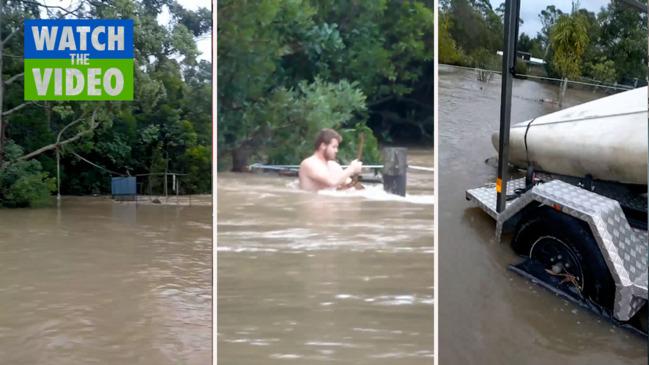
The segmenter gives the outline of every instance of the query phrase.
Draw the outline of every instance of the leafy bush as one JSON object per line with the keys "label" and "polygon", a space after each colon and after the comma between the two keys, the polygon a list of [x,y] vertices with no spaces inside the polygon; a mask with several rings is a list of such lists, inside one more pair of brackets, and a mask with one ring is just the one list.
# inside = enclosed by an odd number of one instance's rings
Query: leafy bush
{"label": "leafy bush", "polygon": [[603,56],[602,56],[586,64],[586,68],[590,76],[595,79],[602,82],[608,83],[612,83],[616,81],[616,76],[615,63],[611,60]]}
{"label": "leafy bush", "polygon": [[313,152],[313,141],[321,128],[334,128],[343,136],[343,143],[340,148],[343,158],[356,155],[354,151],[357,139],[351,135],[364,130],[366,135],[366,156],[378,156],[378,147],[372,132],[362,121],[352,125],[348,124],[360,113],[365,111],[365,96],[358,88],[357,83],[344,80],[337,83],[330,83],[317,78],[312,83],[302,82],[293,91],[282,88],[276,89],[264,105],[259,106],[257,114],[245,114],[251,118],[265,120],[265,125],[259,127],[260,135],[265,135],[265,143],[260,150],[265,151],[267,159],[270,163],[289,164],[298,162]]}
{"label": "leafy bush", "polygon": [[185,162],[188,167],[187,174],[189,175],[181,177],[181,192],[192,193],[206,192],[211,190],[211,179],[209,178],[211,175],[211,148],[207,146],[199,146],[190,147],[180,159]]}
{"label": "leafy bush", "polygon": [[500,56],[495,53],[483,48],[480,48],[473,52],[469,55],[472,60],[472,66],[475,67],[488,70],[497,71],[501,69],[502,60]]}
{"label": "leafy bush", "polygon": [[34,207],[43,206],[49,204],[51,200],[51,194],[55,189],[55,179],[49,178],[47,173],[42,172],[41,164],[37,160],[15,161],[23,152],[21,148],[10,140],[5,149],[5,156],[9,163],[0,169],[0,205],[6,207]]}
{"label": "leafy bush", "polygon": [[517,74],[524,75],[528,73],[528,68],[527,63],[519,58],[519,59],[516,60],[515,69],[515,73]]}

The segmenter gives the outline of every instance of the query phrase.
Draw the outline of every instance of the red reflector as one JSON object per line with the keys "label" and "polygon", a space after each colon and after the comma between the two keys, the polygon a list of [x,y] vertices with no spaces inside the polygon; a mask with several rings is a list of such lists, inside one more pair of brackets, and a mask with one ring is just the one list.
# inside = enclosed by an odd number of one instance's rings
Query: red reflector
{"label": "red reflector", "polygon": [[561,211],[561,205],[557,204],[553,204],[552,207],[557,211]]}

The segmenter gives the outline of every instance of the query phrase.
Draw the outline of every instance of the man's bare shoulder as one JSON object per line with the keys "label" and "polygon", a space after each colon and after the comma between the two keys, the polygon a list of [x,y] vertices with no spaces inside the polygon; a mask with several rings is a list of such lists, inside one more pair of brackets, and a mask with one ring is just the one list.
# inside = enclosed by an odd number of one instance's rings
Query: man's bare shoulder
{"label": "man's bare shoulder", "polygon": [[338,162],[334,160],[330,160],[329,162],[328,160],[328,165],[329,167],[342,168],[342,167]]}
{"label": "man's bare shoulder", "polygon": [[301,168],[307,168],[309,169],[315,167],[313,166],[317,164],[317,162],[314,156],[309,156],[311,157],[306,158],[301,162],[300,167]]}

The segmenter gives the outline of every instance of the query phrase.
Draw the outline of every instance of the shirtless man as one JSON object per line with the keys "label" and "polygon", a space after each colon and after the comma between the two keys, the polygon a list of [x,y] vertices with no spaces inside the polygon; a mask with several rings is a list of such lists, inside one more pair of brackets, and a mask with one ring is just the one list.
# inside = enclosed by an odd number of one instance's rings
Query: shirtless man
{"label": "shirtless man", "polygon": [[339,143],[342,142],[342,138],[337,132],[332,129],[322,129],[317,136],[313,155],[302,161],[300,165],[299,172],[300,188],[304,190],[313,191],[324,189],[336,188],[351,181],[351,176],[361,173],[362,162],[354,159],[347,168],[343,170],[341,166],[336,161]]}

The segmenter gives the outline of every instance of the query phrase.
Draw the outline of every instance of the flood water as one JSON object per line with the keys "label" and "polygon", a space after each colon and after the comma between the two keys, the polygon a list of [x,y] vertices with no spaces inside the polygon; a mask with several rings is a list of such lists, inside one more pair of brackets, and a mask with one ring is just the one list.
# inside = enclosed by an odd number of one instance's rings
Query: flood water
{"label": "flood water", "polygon": [[[490,142],[490,135],[499,128],[500,78],[497,74],[490,83],[478,82],[474,72],[440,65],[439,76],[439,242],[439,347],[440,364],[647,364],[646,339],[619,328],[533,284],[507,269],[507,265],[521,261],[510,249],[508,237],[501,243],[494,241],[495,222],[480,209],[472,207],[465,199],[465,190],[495,181],[496,168],[485,164],[485,160],[497,154]],[[556,104],[540,103],[539,99],[557,99],[557,87],[527,80],[515,80],[513,89],[512,124],[557,110]],[[566,107],[604,96],[590,91],[579,91],[568,89]]]}
{"label": "flood water", "polygon": [[[140,205],[114,202],[106,198],[64,198],[60,208],[24,209],[0,209],[0,363],[16,365],[48,364],[53,365],[100,364],[209,364],[212,357],[212,270],[211,206],[207,205],[187,207]],[[212,199],[204,196],[206,203]]]}
{"label": "flood water", "polygon": [[[265,175],[218,173],[218,364],[302,364],[325,363],[350,364],[433,364],[433,174],[408,171],[408,196],[404,198],[387,195],[380,186],[370,186],[362,193],[337,192],[316,194],[299,191],[293,184],[295,178]],[[432,150],[409,151],[409,164],[433,167]]]}

